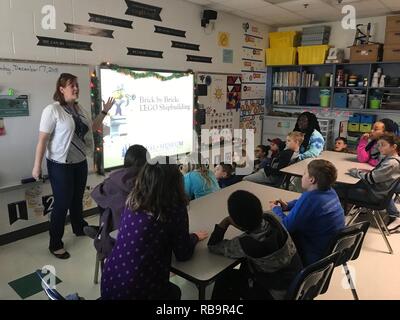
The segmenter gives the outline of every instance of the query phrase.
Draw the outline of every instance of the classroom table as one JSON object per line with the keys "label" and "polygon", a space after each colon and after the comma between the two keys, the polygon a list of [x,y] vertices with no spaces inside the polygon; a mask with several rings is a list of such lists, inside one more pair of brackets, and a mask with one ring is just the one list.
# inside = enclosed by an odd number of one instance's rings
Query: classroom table
{"label": "classroom table", "polygon": [[329,151],[325,151],[317,158],[311,158],[300,161],[294,164],[284,168],[279,171],[288,174],[292,176],[303,176],[303,175],[308,164],[312,161],[316,159],[322,159],[330,161],[334,164],[338,171],[337,183],[350,184],[356,184],[360,179],[353,177],[348,174],[349,169],[356,168],[369,171],[373,169],[373,167],[366,163],[359,163],[357,160],[357,155],[353,154],[337,152]]}
{"label": "classroom table", "polygon": [[[191,232],[200,231],[206,231],[211,235],[215,225],[228,215],[227,206],[227,199],[235,190],[245,190],[253,193],[260,199],[264,211],[270,210],[269,201],[280,199],[286,201],[290,201],[299,198],[301,194],[254,183],[243,181],[202,198],[191,201],[189,205],[189,228]],[[223,272],[238,265],[241,261],[210,253],[207,247],[208,238],[198,243],[190,260],[183,262],[176,261],[174,256],[172,260],[171,272],[176,274],[195,284],[199,291],[199,300],[204,300],[207,286],[214,282]],[[230,239],[243,233],[230,225],[224,237]],[[115,239],[118,233],[114,231],[111,235]]]}

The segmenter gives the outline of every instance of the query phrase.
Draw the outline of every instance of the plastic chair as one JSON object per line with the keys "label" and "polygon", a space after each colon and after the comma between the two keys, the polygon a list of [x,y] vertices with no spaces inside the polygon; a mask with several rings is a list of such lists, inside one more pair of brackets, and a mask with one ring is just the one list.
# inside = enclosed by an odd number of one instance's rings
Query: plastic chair
{"label": "plastic chair", "polygon": [[357,218],[360,215],[362,207],[363,208],[367,209],[367,213],[372,215],[377,226],[386,244],[390,254],[393,254],[393,250],[387,237],[391,235],[379,212],[385,210],[389,205],[390,201],[392,200],[396,190],[400,182],[399,178],[392,186],[388,193],[383,200],[375,203],[369,202],[367,198],[366,201],[354,200],[349,197],[348,202],[354,205],[350,211],[355,210],[352,218],[347,225],[351,225]]}
{"label": "plastic chair", "polygon": [[42,274],[41,270],[36,270],[36,273],[41,280],[41,283],[44,290],[50,301],[51,300],[67,300],[55,289],[51,288],[45,279],[43,274]]}
{"label": "plastic chair", "polygon": [[[327,251],[327,255],[337,252],[340,254],[336,262],[335,267],[342,265],[343,267],[354,298],[355,300],[359,300],[355,286],[349,270],[347,264],[348,261],[355,260],[357,259],[360,253],[365,236],[368,230],[370,225],[370,221],[366,221],[355,224],[346,227],[332,239],[331,243]],[[329,280],[325,286],[321,293],[325,293],[328,289]]]}
{"label": "plastic chair", "polygon": [[327,281],[329,281],[337,260],[341,254],[338,251],[304,268],[295,278],[290,286],[286,295],[286,300],[312,300],[319,295],[327,284]]}

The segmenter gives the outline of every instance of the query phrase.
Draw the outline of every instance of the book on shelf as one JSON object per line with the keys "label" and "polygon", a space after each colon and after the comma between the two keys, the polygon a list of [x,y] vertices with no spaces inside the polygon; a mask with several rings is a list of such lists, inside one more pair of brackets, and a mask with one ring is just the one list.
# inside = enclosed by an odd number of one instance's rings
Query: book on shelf
{"label": "book on shelf", "polygon": [[275,72],[273,75],[273,86],[276,87],[293,87],[300,86],[300,73],[295,71],[291,71],[293,72]]}
{"label": "book on shelf", "polygon": [[275,89],[272,96],[273,100],[273,104],[278,105],[296,105],[297,103],[297,90],[289,90]]}

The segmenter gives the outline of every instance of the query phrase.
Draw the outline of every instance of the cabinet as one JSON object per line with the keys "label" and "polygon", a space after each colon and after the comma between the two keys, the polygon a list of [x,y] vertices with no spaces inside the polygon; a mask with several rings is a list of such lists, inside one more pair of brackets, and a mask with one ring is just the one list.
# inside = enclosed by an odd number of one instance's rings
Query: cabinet
{"label": "cabinet", "polygon": [[[400,110],[400,62],[376,62],[372,63],[355,63],[287,66],[275,66],[267,67],[267,85],[266,100],[267,106],[270,110],[277,107],[281,109],[285,107],[297,108],[315,107],[357,111],[369,111],[379,113],[384,110]],[[377,87],[373,80],[374,73],[381,69],[385,77],[385,83],[383,87]]]}

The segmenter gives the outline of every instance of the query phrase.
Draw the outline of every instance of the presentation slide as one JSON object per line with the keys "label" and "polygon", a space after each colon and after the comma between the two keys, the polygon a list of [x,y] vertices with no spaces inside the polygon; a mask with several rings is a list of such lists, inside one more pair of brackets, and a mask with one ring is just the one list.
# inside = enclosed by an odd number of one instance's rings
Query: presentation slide
{"label": "presentation slide", "polygon": [[123,161],[126,151],[131,145],[140,144],[146,147],[152,157],[161,156],[171,156],[191,152],[193,147],[193,121],[194,75],[189,73],[169,73],[123,69],[118,70],[106,69],[101,69],[101,92],[102,100],[107,101],[108,97],[112,97],[116,100],[115,104],[104,121],[103,139],[104,147],[104,168],[107,169],[123,165]]}

